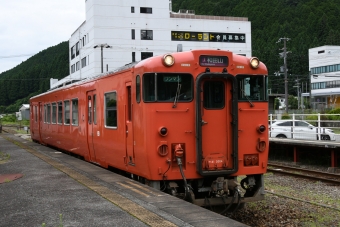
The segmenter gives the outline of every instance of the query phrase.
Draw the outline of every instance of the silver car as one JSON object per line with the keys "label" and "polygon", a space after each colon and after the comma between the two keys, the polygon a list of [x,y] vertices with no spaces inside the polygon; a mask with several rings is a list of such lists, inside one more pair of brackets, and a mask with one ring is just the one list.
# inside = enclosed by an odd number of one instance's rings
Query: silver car
{"label": "silver car", "polygon": [[291,120],[285,120],[280,121],[276,121],[269,126],[270,130],[269,129],[270,137],[283,138],[303,139],[306,140],[318,140],[319,132],[321,129],[320,134],[321,140],[335,140],[335,135],[333,130],[325,128],[318,128],[307,122],[298,120],[294,121],[295,126],[293,128],[293,121]]}

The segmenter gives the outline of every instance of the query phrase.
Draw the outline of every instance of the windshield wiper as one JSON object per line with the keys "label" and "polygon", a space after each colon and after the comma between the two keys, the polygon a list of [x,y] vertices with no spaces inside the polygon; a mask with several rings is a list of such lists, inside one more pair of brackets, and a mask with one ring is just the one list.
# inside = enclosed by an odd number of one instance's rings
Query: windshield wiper
{"label": "windshield wiper", "polygon": [[243,88],[242,90],[244,94],[244,95],[249,103],[250,103],[250,107],[254,107],[254,105],[250,100],[245,92],[245,91]]}
{"label": "windshield wiper", "polygon": [[174,103],[172,108],[176,108],[178,99],[180,94],[181,84],[179,82],[179,75],[178,77],[178,84],[175,98],[174,99]]}

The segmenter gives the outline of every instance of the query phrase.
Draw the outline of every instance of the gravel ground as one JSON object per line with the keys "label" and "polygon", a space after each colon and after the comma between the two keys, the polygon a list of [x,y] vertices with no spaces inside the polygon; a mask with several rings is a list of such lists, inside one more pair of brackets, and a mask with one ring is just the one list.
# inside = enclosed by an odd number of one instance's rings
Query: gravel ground
{"label": "gravel ground", "polygon": [[[298,178],[270,173],[265,174],[265,190],[267,191],[265,200],[247,204],[245,208],[234,213],[228,216],[236,220],[251,226],[268,227],[266,226],[281,227],[312,226],[321,227],[340,227],[340,185],[331,185],[319,182],[315,182]],[[307,166],[303,166],[306,168],[321,170],[328,169],[323,167]],[[308,203],[302,201],[308,201]]]}

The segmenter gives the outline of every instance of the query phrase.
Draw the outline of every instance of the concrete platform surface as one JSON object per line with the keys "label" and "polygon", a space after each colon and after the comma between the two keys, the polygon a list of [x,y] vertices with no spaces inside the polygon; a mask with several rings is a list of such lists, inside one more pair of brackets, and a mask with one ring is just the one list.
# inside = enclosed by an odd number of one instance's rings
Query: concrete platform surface
{"label": "concrete platform surface", "polygon": [[0,185],[0,226],[64,226],[102,226],[215,226],[225,226],[236,227],[247,226],[233,220],[161,192],[149,187],[116,174],[110,171],[42,145],[37,144],[12,134],[2,133],[0,137],[0,153],[4,158],[0,162],[0,174],[4,179]]}

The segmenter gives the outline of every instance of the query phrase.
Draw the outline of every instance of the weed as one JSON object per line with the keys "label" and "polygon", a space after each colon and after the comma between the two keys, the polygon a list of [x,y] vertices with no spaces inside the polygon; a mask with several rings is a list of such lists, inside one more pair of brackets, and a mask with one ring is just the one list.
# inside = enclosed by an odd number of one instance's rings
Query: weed
{"label": "weed", "polygon": [[[59,214],[59,222],[58,227],[63,227],[63,223],[62,214]],[[42,223],[42,227],[46,227],[46,223]]]}
{"label": "weed", "polygon": [[3,163],[7,162],[10,158],[10,155],[0,151],[0,164]]}

